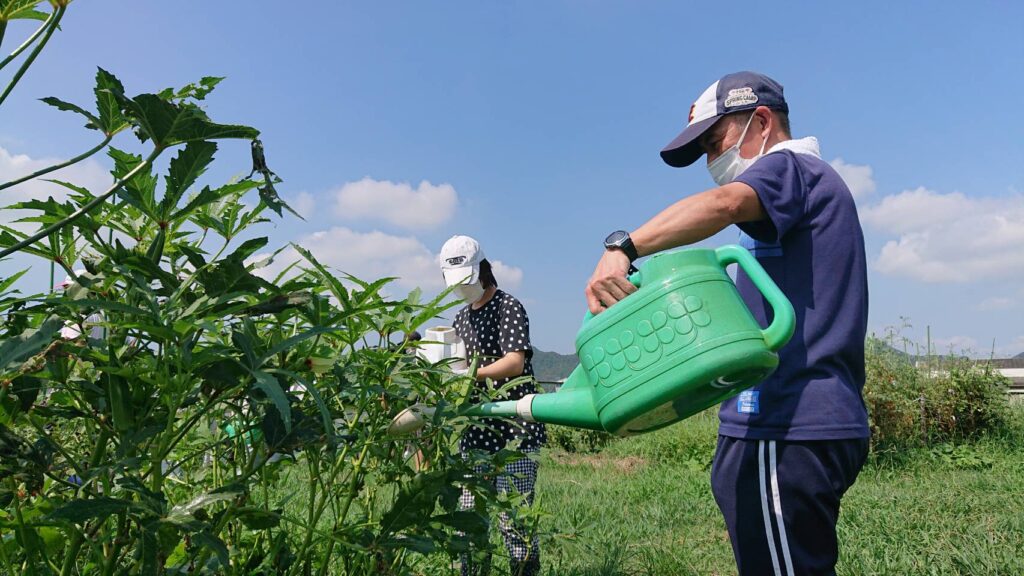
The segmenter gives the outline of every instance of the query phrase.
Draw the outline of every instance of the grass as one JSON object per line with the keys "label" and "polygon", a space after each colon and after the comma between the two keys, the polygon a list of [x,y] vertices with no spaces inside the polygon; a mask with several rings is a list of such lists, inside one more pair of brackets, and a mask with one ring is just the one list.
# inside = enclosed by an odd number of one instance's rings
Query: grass
{"label": "grass", "polygon": [[[548,451],[544,456],[538,484],[539,503],[548,514],[543,554],[547,574],[586,576],[632,575],[733,574],[735,570],[727,533],[711,494],[707,465],[714,447],[716,421],[712,415],[704,415],[650,435],[618,441],[598,455],[582,456]],[[839,529],[841,544],[840,574],[1023,574],[1024,566],[1024,406],[1014,409],[1015,426],[1003,434],[979,440],[955,452],[956,458],[943,458],[941,450],[918,449],[872,458],[844,500]]]}
{"label": "grass", "polygon": [[[710,490],[709,468],[716,439],[717,417],[710,411],[656,433],[615,441],[598,454],[580,455],[547,448],[542,452],[536,502],[543,514],[541,523],[542,557],[546,576],[692,575],[726,575],[735,573],[729,538]],[[839,525],[841,556],[837,571],[840,575],[1024,574],[1024,403],[1015,403],[1010,429],[959,447],[945,445],[873,455],[844,499]],[[434,555],[421,561],[417,574],[455,574],[447,557]],[[492,575],[506,575],[507,560],[496,556]],[[495,528],[491,538],[501,550],[500,537]]]}

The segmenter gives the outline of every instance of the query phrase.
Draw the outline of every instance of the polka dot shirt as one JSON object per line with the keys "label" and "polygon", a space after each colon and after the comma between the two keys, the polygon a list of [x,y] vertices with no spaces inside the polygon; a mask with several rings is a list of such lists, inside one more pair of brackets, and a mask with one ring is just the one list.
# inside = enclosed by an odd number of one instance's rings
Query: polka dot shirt
{"label": "polka dot shirt", "polygon": [[[501,290],[497,290],[491,299],[480,308],[475,310],[469,305],[458,312],[454,324],[457,333],[464,340],[469,358],[478,360],[478,367],[487,366],[511,352],[522,351],[526,354],[523,376],[533,376],[532,359],[533,354],[529,334],[529,321],[525,309],[517,299]],[[547,441],[545,424],[516,419],[510,420],[489,418],[481,420],[481,426],[469,426],[460,443],[461,450],[476,449],[491,452],[497,452],[513,439],[522,438],[519,450],[535,450]],[[532,379],[509,390],[503,399],[515,400],[536,391],[536,383]],[[519,376],[494,381],[493,385],[496,390]],[[487,383],[479,380],[476,384],[478,390],[485,390]]]}

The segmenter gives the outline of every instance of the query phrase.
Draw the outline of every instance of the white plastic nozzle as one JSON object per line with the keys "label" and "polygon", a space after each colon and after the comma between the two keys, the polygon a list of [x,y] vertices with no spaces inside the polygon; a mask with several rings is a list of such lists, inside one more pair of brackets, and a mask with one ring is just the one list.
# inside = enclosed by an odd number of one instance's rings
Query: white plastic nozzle
{"label": "white plastic nozzle", "polygon": [[435,409],[421,405],[415,405],[405,409],[395,416],[389,426],[387,432],[390,435],[396,435],[412,433],[424,427],[427,419],[433,416]]}

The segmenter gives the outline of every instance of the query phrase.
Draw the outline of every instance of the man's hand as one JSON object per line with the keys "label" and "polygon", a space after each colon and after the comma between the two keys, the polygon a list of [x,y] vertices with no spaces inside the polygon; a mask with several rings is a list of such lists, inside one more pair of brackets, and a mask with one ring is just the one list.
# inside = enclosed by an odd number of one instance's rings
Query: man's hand
{"label": "man's hand", "polygon": [[597,314],[621,300],[631,293],[636,291],[636,287],[626,278],[630,265],[629,259],[621,250],[606,250],[589,281],[585,291],[589,309],[593,314]]}

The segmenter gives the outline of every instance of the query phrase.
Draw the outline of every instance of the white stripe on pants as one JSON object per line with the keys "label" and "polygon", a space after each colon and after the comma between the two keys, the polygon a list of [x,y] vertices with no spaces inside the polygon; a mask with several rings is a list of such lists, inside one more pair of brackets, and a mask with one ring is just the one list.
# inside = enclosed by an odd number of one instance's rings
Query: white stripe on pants
{"label": "white stripe on pants", "polygon": [[[794,570],[789,548],[782,508],[776,465],[776,442],[760,440],[758,446],[759,480],[764,524],[774,572],[778,576],[782,576],[776,549],[776,544],[769,515],[774,515],[778,528],[780,541],[787,574],[791,576],[796,576]],[[765,468],[765,448],[767,442],[769,453],[769,467]],[[771,507],[769,503],[766,484],[770,485],[771,493]]]}

